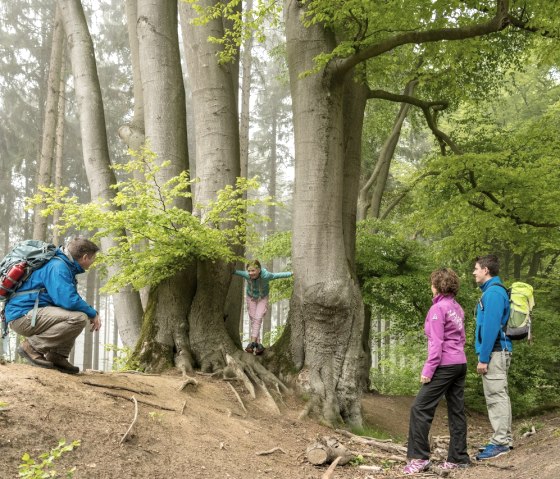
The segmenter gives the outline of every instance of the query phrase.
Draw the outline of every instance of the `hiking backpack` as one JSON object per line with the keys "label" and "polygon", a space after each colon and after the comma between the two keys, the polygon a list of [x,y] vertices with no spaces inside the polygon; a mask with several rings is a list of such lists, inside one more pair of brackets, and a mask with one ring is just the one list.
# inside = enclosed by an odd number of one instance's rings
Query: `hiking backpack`
{"label": "hiking backpack", "polygon": [[[54,257],[57,248],[55,245],[38,240],[25,240],[15,245],[0,262],[0,303],[5,303],[10,299],[21,285],[33,272],[41,267]],[[2,337],[7,336],[7,324],[5,320],[2,307]]]}
{"label": "hiking backpack", "polygon": [[[531,314],[534,304],[533,287],[527,283],[519,282],[513,282],[510,288],[506,288],[502,283],[496,284],[506,290],[510,304],[510,314],[505,324],[502,328],[506,336],[511,340],[521,340],[526,338],[531,342]],[[484,309],[481,298],[480,303],[481,309]]]}

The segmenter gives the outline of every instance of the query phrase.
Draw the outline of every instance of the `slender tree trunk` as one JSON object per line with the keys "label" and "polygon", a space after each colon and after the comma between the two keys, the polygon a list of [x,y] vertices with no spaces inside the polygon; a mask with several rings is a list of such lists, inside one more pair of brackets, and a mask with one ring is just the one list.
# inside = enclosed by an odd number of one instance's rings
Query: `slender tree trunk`
{"label": "slender tree trunk", "polygon": [[[83,370],[90,369],[92,368],[93,346],[93,333],[89,327],[84,328],[83,366]],[[87,272],[86,301],[90,304],[94,304],[96,292],[96,273],[95,269],[92,269]]]}
{"label": "slender tree trunk", "polygon": [[[249,149],[249,134],[250,112],[250,99],[251,87],[252,65],[252,56],[253,36],[252,32],[243,44],[242,63],[242,76],[241,99],[240,130],[240,177],[248,177]],[[247,0],[246,5],[246,11],[252,10],[253,6],[253,0]]]}
{"label": "slender tree trunk", "polygon": [[[191,84],[195,127],[196,161],[197,176],[200,180],[196,193],[196,201],[202,208],[197,214],[204,216],[204,208],[216,195],[218,191],[228,185],[233,185],[240,173],[239,130],[237,101],[238,71],[237,63],[219,64],[217,56],[220,47],[207,41],[209,36],[221,37],[224,33],[222,19],[211,20],[205,26],[193,26],[191,20],[197,16],[190,3],[181,2],[181,21],[184,32],[186,60]],[[221,345],[227,351],[234,351],[236,342],[232,340],[224,325],[224,317],[237,321],[233,315],[225,311],[225,301],[231,280],[232,267],[221,263],[201,262],[197,267],[197,288],[189,318],[189,333],[193,356],[204,371],[223,366],[223,357],[217,345]],[[198,3],[201,8],[211,7],[216,3],[211,0],[204,0]]]}
{"label": "slender tree trunk", "polygon": [[[313,58],[321,52],[330,51],[334,46],[334,37],[319,25],[304,27],[301,22],[303,12],[297,1],[286,0],[285,7],[288,61],[294,122],[295,148],[295,181],[292,256],[295,283],[289,319],[290,348],[295,369],[308,369],[309,386],[319,413],[326,422],[334,424],[342,420],[351,424],[361,425],[361,395],[364,385],[360,383],[364,352],[362,348],[364,309],[358,282],[347,255],[343,216],[344,202],[344,140],[343,107],[344,81],[331,78],[328,70],[302,78],[300,74],[313,68]],[[280,349],[286,342],[280,340]]]}
{"label": "slender tree trunk", "polygon": [[[81,3],[77,0],[56,0],[61,10],[66,38],[72,66],[82,139],[82,147],[86,172],[93,201],[109,201],[116,195],[112,187],[116,181],[114,173],[110,166],[105,120],[93,45]],[[134,345],[139,337],[142,308],[138,293],[126,288],[114,295],[115,311],[123,344]],[[116,244],[112,238],[103,238],[102,246],[105,251]],[[109,275],[116,273],[116,267],[109,267]]]}
{"label": "slender tree trunk", "polygon": [[[49,68],[46,104],[42,137],[42,142],[39,160],[38,174],[36,179],[37,191],[38,193],[41,186],[50,186],[52,179],[52,170],[56,133],[56,129],[58,114],[59,90],[61,74],[64,32],[61,20],[60,6],[57,6],[56,10],[54,26],[52,38],[52,44]],[[47,237],[47,228],[48,218],[40,214],[45,205],[36,205],[34,210],[33,225],[33,239],[46,241]]]}
{"label": "slender tree trunk", "polygon": [[[65,94],[65,62],[63,57],[61,69],[61,74],[59,90],[58,113],[56,132],[55,160],[54,167],[54,185],[57,190],[61,189],[63,181],[63,162],[64,142],[65,120],[66,101]],[[60,235],[58,227],[60,213],[58,210],[53,213],[53,226],[52,241],[54,245],[59,245],[60,241]]]}
{"label": "slender tree trunk", "polygon": [[[365,185],[361,188],[358,199],[358,212],[357,219],[362,220],[366,218],[369,209],[369,216],[375,218],[379,218],[382,195],[385,189],[390,167],[390,164],[400,137],[402,126],[408,114],[410,108],[410,104],[402,103],[394,122],[393,128],[384,143],[373,171]],[[411,80],[405,87],[403,94],[408,95],[412,95],[417,84],[417,80]],[[370,198],[368,202],[368,195]]]}

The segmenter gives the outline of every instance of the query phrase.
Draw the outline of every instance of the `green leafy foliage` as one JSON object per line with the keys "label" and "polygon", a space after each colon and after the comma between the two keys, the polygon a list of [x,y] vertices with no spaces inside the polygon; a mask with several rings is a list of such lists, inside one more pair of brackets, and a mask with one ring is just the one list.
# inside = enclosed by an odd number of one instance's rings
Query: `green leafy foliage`
{"label": "green leafy foliage", "polygon": [[[154,155],[148,149],[144,149],[127,164],[114,167],[130,176],[115,186],[117,191],[114,199],[109,203],[94,202],[83,204],[74,196],[67,196],[68,189],[57,191],[53,188],[43,188],[43,193],[31,199],[29,205],[45,203],[47,207],[42,212],[45,216],[60,210],[61,218],[58,227],[63,231],[70,229],[95,231],[94,238],[113,237],[118,245],[101,254],[96,264],[104,266],[118,264],[120,272],[110,278],[105,287],[105,291],[112,292],[128,284],[138,289],[148,285],[154,285],[184,269],[194,260],[203,260],[232,262],[241,259],[235,251],[238,246],[250,245],[256,238],[254,226],[268,219],[255,212],[254,206],[274,204],[270,198],[258,199],[247,199],[244,195],[248,190],[259,188],[255,179],[239,178],[235,187],[229,186],[218,192],[216,199],[206,205],[197,206],[199,213],[195,215],[187,209],[176,205],[181,201],[192,199],[190,191],[192,183],[185,172],[161,184],[158,180],[158,174],[168,164],[156,165]],[[142,179],[136,179],[138,175],[132,176],[133,172],[139,173]]]}
{"label": "green leafy foliage", "polygon": [[[56,447],[40,455],[37,461],[32,458],[28,453],[23,454],[22,458],[22,464],[18,465],[19,473],[18,477],[28,479],[45,479],[49,478],[60,477],[58,473],[54,470],[49,470],[55,461],[59,459],[65,453],[71,451],[80,446],[80,440],[75,440],[68,444],[65,439],[61,439]],[[64,473],[67,478],[72,478],[74,474],[75,466]]]}

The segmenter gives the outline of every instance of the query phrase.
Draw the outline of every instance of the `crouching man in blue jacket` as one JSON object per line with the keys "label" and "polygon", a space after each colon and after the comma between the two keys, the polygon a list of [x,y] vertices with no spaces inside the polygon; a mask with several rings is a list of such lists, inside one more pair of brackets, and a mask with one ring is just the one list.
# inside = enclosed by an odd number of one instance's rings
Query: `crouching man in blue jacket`
{"label": "crouching man in blue jacket", "polygon": [[478,356],[477,372],[481,375],[489,419],[494,432],[488,444],[475,456],[477,460],[484,460],[493,458],[509,452],[512,445],[512,416],[511,405],[508,390],[508,373],[511,361],[512,349],[511,341],[504,332],[504,327],[510,314],[510,305],[507,292],[500,279],[498,258],[493,254],[477,258],[473,273],[476,282],[480,287],[482,294],[476,310],[475,350]]}
{"label": "crouching man in blue jacket", "polygon": [[46,368],[55,368],[62,372],[73,374],[79,373],[79,369],[67,360],[76,339],[89,322],[93,331],[98,331],[101,326],[101,321],[97,313],[78,293],[76,275],[85,272],[95,260],[99,247],[90,240],[80,237],[75,237],[64,247],[57,249],[54,257],[42,267],[32,273],[8,302],[5,307],[5,318],[12,330],[27,338],[18,349],[18,353],[34,365]]}

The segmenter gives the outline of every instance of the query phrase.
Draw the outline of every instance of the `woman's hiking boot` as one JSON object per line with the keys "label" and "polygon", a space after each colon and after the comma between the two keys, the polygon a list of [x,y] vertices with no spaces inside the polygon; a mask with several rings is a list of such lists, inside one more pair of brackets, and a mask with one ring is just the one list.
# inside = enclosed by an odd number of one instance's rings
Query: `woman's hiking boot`
{"label": "woman's hiking boot", "polygon": [[66,357],[57,353],[51,351],[46,353],[45,357],[50,361],[51,361],[55,368],[60,371],[66,373],[71,374],[75,374],[79,373],[79,368],[71,364]]}
{"label": "woman's hiking boot", "polygon": [[53,363],[45,358],[43,354],[35,350],[29,343],[26,338],[20,345],[17,349],[17,353],[24,358],[33,365],[40,367],[49,369],[53,369],[54,367]]}

